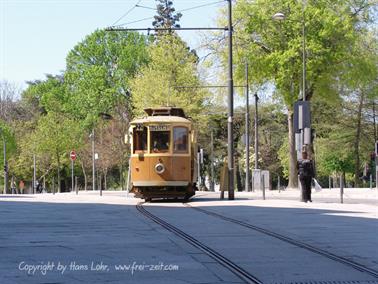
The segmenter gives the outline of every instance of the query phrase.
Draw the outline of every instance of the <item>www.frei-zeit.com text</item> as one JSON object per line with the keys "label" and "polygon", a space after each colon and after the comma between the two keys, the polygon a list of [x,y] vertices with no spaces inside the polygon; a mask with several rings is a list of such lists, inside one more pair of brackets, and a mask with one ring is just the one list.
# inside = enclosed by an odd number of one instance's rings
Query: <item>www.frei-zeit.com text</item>
{"label": "www.frei-zeit.com text", "polygon": [[179,266],[174,264],[166,264],[162,262],[159,262],[155,264],[151,264],[132,262],[124,264],[111,264],[113,265],[104,264],[104,262],[95,262],[93,261],[88,264],[79,263],[72,261],[66,263],[60,262],[49,261],[45,263],[40,261],[38,264],[33,264],[23,261],[18,264],[18,269],[25,272],[30,275],[40,274],[45,275],[48,273],[59,272],[57,273],[63,274],[69,271],[72,272],[81,272],[85,271],[94,272],[105,272],[116,271],[130,273],[133,275],[138,272],[159,271],[179,271]]}

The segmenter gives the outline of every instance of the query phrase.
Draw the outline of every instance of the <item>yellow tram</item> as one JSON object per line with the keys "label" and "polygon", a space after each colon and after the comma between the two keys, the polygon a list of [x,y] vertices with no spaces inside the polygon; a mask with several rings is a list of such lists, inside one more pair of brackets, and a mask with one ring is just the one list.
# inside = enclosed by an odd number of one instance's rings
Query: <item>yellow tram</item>
{"label": "yellow tram", "polygon": [[187,199],[195,194],[197,175],[197,151],[196,134],[193,128],[193,124],[185,115],[183,109],[172,107],[146,108],[147,117],[133,120],[130,124],[129,137],[131,147],[130,167],[131,179],[131,189],[135,196],[149,201],[154,198],[182,198]]}

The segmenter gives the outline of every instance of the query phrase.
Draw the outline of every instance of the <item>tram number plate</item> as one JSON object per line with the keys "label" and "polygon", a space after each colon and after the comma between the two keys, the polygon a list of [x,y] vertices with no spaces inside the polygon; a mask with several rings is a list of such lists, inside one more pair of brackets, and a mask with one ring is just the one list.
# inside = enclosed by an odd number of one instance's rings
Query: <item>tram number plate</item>
{"label": "tram number plate", "polygon": [[169,131],[169,126],[167,125],[151,125],[150,127],[150,131]]}

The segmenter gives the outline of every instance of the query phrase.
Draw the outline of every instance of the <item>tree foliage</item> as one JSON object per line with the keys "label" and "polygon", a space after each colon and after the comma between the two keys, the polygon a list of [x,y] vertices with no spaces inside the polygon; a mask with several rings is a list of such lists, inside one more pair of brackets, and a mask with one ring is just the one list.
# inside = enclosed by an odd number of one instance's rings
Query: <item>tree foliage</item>
{"label": "tree foliage", "polygon": [[[173,6],[173,1],[167,0],[156,0],[157,4],[157,15],[154,16],[154,20],[151,24],[156,28],[179,28],[180,26],[178,22],[182,16],[182,14],[180,13],[175,13],[175,9]],[[159,32],[160,34],[163,33],[167,33],[165,32]]]}
{"label": "tree foliage", "polygon": [[142,67],[139,73],[131,83],[132,97],[132,101],[136,115],[141,115],[145,107],[170,106],[183,107],[187,114],[192,117],[199,123],[200,117],[205,108],[207,92],[200,88],[201,82],[198,75],[196,57],[189,50],[185,43],[175,34],[171,35],[162,35],[159,40],[150,45],[148,49],[150,60],[149,64]]}

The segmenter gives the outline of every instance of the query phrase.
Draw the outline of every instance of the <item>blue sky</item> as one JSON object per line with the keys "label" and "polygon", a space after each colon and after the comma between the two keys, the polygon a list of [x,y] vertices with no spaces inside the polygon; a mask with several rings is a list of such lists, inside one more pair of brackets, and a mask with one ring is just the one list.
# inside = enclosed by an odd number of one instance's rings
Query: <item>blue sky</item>
{"label": "blue sky", "polygon": [[[110,26],[136,4],[138,0],[27,0],[0,0],[0,80],[7,80],[25,89],[25,81],[45,78],[44,74],[59,74],[65,67],[65,57],[71,48],[96,29]],[[218,9],[226,4],[226,1],[220,3],[183,12],[183,16],[180,22],[182,27],[207,27],[214,26]],[[153,16],[156,11],[140,8],[135,8],[118,23],[125,23]],[[177,11],[209,3],[213,3],[217,0],[174,0],[174,6]],[[180,32],[181,36],[189,43],[192,48],[196,48],[199,44],[200,38],[197,32]],[[150,27],[153,20],[149,19],[141,22],[127,25],[127,27]],[[139,5],[152,7],[156,5],[154,0],[142,0]]]}

